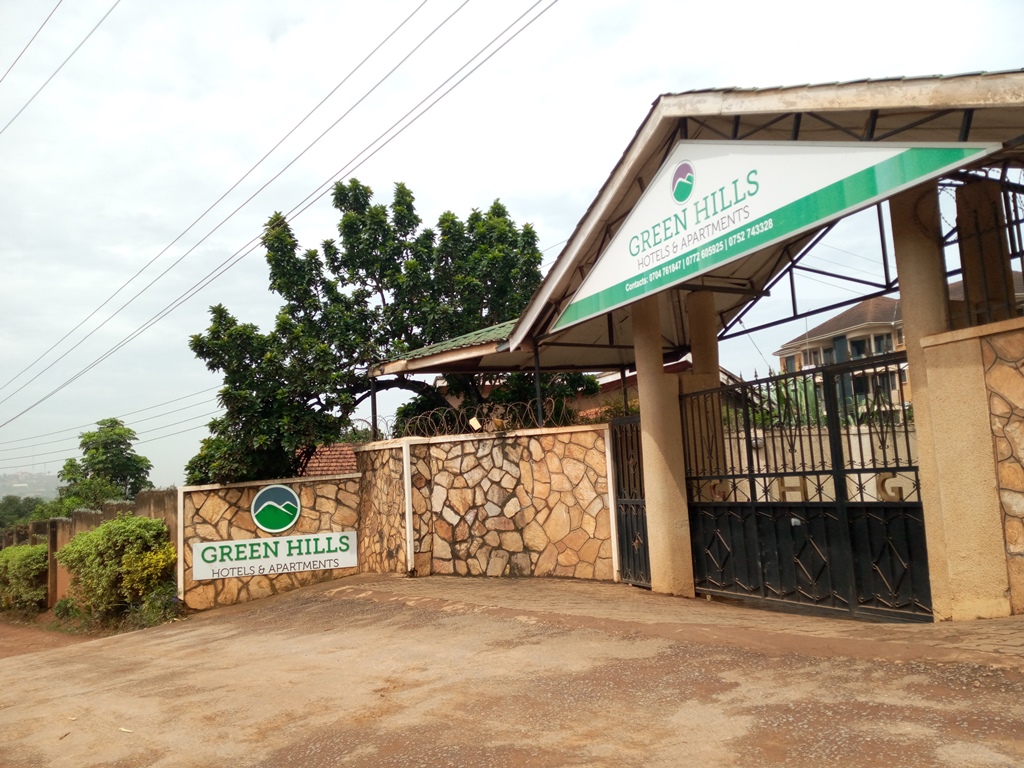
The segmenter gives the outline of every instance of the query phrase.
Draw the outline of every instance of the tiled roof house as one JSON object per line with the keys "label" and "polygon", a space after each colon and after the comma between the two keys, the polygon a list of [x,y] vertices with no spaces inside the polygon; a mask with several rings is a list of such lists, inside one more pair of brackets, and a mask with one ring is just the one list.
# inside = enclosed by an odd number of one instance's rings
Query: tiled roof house
{"label": "tiled roof house", "polygon": [[327,476],[354,473],[357,471],[357,465],[356,456],[352,445],[343,443],[324,445],[319,446],[307,465],[303,476]]}

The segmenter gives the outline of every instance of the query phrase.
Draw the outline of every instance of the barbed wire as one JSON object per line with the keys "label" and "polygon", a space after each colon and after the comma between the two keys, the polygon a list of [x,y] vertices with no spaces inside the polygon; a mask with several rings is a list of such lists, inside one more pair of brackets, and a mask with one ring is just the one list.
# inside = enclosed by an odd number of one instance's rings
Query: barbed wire
{"label": "barbed wire", "polygon": [[539,420],[535,401],[508,403],[488,403],[476,406],[437,408],[409,417],[377,417],[377,435],[373,434],[373,421],[368,419],[355,419],[348,430],[340,436],[340,442],[358,443],[406,437],[431,437],[502,432],[543,427],[556,427],[584,423],[578,413],[561,400],[549,398],[542,401],[542,414]]}

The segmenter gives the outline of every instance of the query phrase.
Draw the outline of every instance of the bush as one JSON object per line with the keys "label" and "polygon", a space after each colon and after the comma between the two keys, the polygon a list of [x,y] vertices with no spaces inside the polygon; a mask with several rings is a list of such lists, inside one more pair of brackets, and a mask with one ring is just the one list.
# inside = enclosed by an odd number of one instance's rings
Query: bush
{"label": "bush", "polygon": [[176,550],[170,542],[166,542],[159,548],[143,552],[127,552],[123,559],[123,574],[122,591],[129,600],[136,603],[142,601],[163,583],[173,579],[177,562]]}
{"label": "bush", "polygon": [[80,614],[73,600],[69,597],[64,597],[56,602],[53,608],[54,617],[62,621],[68,621],[80,618]]}
{"label": "bush", "polygon": [[42,609],[47,600],[48,568],[47,544],[11,546],[0,551],[0,608],[24,611]]}
{"label": "bush", "polygon": [[151,593],[161,590],[169,582],[173,588],[173,571],[176,558],[173,547],[169,542],[166,528],[162,521],[128,515],[121,515],[95,529],[78,535],[57,553],[56,558],[72,574],[69,595],[81,616],[104,622],[109,622],[143,606]]}
{"label": "bush", "polygon": [[165,580],[148,592],[141,603],[132,607],[126,619],[126,625],[137,627],[146,627],[153,626],[167,622],[179,616],[181,612],[181,604],[177,596],[177,587],[175,581]]}

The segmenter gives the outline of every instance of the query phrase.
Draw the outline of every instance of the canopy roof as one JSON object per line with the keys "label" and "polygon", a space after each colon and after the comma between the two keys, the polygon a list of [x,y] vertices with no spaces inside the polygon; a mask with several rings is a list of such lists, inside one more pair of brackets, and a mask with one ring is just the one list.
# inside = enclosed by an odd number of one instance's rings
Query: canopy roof
{"label": "canopy roof", "polygon": [[[605,370],[633,366],[633,337],[628,304],[556,332],[554,325],[674,147],[681,141],[769,142],[996,143],[1002,148],[973,166],[1024,165],[1024,70],[1008,72],[860,81],[763,89],[712,89],[660,95],[517,323],[493,328],[498,340],[487,334],[480,343],[452,342],[412,353],[402,360],[380,366],[374,373],[533,370],[535,349],[543,370]],[[677,359],[689,351],[689,333],[684,306],[689,292],[712,291],[722,333],[818,240],[827,227],[822,226],[775,244],[660,292],[663,343],[666,359]],[[895,280],[878,293],[895,291]]]}

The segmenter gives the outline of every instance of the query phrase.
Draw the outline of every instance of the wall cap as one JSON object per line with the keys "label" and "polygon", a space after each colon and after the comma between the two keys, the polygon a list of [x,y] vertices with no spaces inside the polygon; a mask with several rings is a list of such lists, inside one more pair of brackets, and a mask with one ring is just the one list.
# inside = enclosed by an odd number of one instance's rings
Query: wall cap
{"label": "wall cap", "polygon": [[1019,317],[978,326],[950,331],[923,337],[920,342],[921,348],[930,348],[975,339],[979,339],[1010,331],[1024,329],[1024,317]]}
{"label": "wall cap", "polygon": [[190,486],[184,486],[179,489],[182,493],[187,492],[215,490],[225,488],[241,488],[261,485],[307,483],[313,483],[337,480],[360,479],[363,473],[357,472],[344,474],[317,476],[305,476],[299,477],[249,481],[225,484],[213,484]]}
{"label": "wall cap", "polygon": [[580,432],[597,432],[604,433],[608,425],[604,423],[576,425],[561,427],[535,428],[520,430],[512,430],[501,432],[479,432],[456,435],[442,435],[428,438],[416,436],[412,436],[368,443],[361,446],[353,447],[356,453],[398,448],[407,443],[412,445],[475,441],[493,439],[527,437],[553,435]]}

